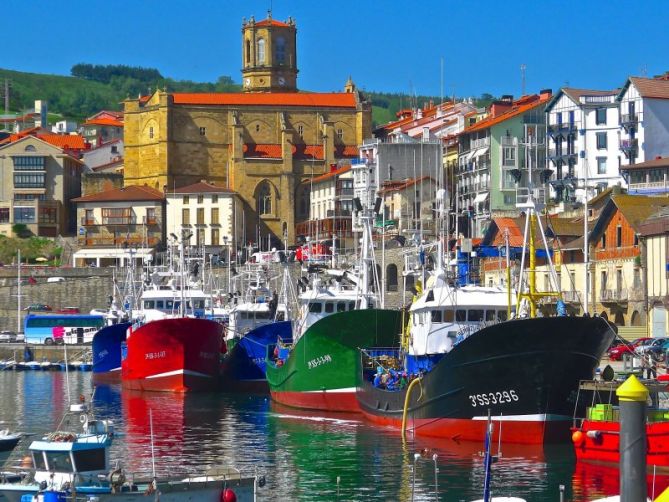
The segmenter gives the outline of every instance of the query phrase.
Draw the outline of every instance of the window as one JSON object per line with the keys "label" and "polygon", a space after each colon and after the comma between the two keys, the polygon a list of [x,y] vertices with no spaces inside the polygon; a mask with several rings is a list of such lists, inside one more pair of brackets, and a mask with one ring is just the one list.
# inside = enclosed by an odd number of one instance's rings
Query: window
{"label": "window", "polygon": [[456,311],[456,322],[463,322],[467,320],[467,311],[463,309],[459,309],[457,310]]}
{"label": "window", "polygon": [[606,249],[606,233],[603,233],[602,236],[601,241],[601,245],[602,249]]}
{"label": "window", "polygon": [[484,312],[483,310],[475,309],[471,309],[473,310],[469,310],[468,319],[470,321],[482,321],[483,319]]}
{"label": "window", "polygon": [[324,309],[325,313],[333,313],[334,311],[335,304],[332,302],[327,302],[324,304],[325,308]]}
{"label": "window", "polygon": [[212,208],[211,211],[211,224],[215,225],[219,224],[219,208]]}
{"label": "window", "polygon": [[497,317],[499,321],[506,321],[507,319],[507,311],[505,310],[501,310],[497,312]]}
{"label": "window", "polygon": [[0,208],[0,223],[9,223],[10,219],[10,209],[8,208]]}
{"label": "window", "polygon": [[197,208],[197,219],[196,223],[199,225],[203,225],[205,224],[204,217],[204,208]]}
{"label": "window", "polygon": [[202,195],[198,195],[197,198],[197,203],[199,204],[203,204],[204,200],[204,196]]}
{"label": "window", "polygon": [[442,321],[442,311],[440,310],[432,310],[431,313],[431,319],[432,323],[441,323]]}
{"label": "window", "polygon": [[53,224],[57,223],[57,208],[53,207],[39,207],[39,223]]}
{"label": "window", "polygon": [[302,137],[304,132],[304,129],[303,125],[298,125],[297,130],[299,136]]}
{"label": "window", "polygon": [[454,320],[454,311],[449,309],[443,312],[443,322],[453,322]]}
{"label": "window", "polygon": [[486,310],[485,316],[485,320],[488,321],[493,321],[495,320],[496,312],[495,310]]}
{"label": "window", "polygon": [[596,143],[597,149],[606,149],[607,147],[607,133],[605,132],[600,132],[596,133]]}
{"label": "window", "polygon": [[634,236],[633,246],[636,247],[638,247],[639,243],[639,235],[635,233]]}
{"label": "window", "polygon": [[14,174],[14,188],[45,188],[45,174]]}
{"label": "window", "polygon": [[185,195],[184,197],[183,195],[183,199],[182,203],[185,205],[188,205],[189,203],[189,196]]}
{"label": "window", "polygon": [[606,117],[607,109],[605,108],[598,108],[596,111],[596,124],[599,125],[605,125],[606,123]]}
{"label": "window", "polygon": [[211,231],[211,245],[214,246],[218,246],[220,241],[220,229],[214,227]]}
{"label": "window", "polygon": [[156,222],[156,217],[155,208],[147,208],[146,211],[146,223],[149,224],[155,224]]}
{"label": "window", "polygon": [[33,156],[25,157],[13,157],[14,170],[19,171],[43,171],[45,168],[45,158],[40,156],[41,157]]}
{"label": "window", "polygon": [[503,165],[509,167],[515,167],[516,163],[516,147],[502,147],[503,159]]}
{"label": "window", "polygon": [[190,223],[190,211],[188,208],[184,208],[183,210],[182,208],[182,224],[185,225],[189,225]]}
{"label": "window", "polygon": [[33,457],[34,467],[38,470],[46,470],[46,464],[44,459],[43,452],[39,451],[35,451],[34,453],[33,451]]}
{"label": "window", "polygon": [[48,467],[49,471],[62,472],[73,472],[71,461],[70,454],[69,450],[65,452],[46,452]]}
{"label": "window", "polygon": [[198,228],[196,234],[196,244],[197,246],[201,246],[205,244],[205,229],[201,228]]}
{"label": "window", "polygon": [[102,223],[106,225],[125,225],[131,223],[132,213],[132,209],[128,208],[101,208]]}
{"label": "window", "polygon": [[257,207],[257,211],[259,215],[268,215],[272,214],[272,199],[271,188],[269,182],[265,181],[260,184],[258,191],[256,199]]}
{"label": "window", "polygon": [[154,129],[153,127],[149,127],[149,138],[152,139],[154,138]]}
{"label": "window", "polygon": [[285,39],[282,37],[277,37],[274,42],[275,56],[275,61],[277,64],[281,64],[285,63]]}
{"label": "window", "polygon": [[205,136],[206,134],[206,127],[199,127],[199,132],[200,136]]}
{"label": "window", "polygon": [[619,224],[616,229],[616,247],[622,247],[622,228]]}
{"label": "window", "polygon": [[111,153],[116,154],[118,153],[118,147],[116,145],[112,145],[111,148]]}
{"label": "window", "polygon": [[105,448],[94,448],[89,450],[81,450],[73,452],[74,460],[74,465],[77,469],[78,472],[97,471],[101,471],[105,469]]}
{"label": "window", "polygon": [[257,45],[257,63],[260,64],[264,64],[265,62],[265,40],[261,38],[261,39],[258,40]]}
{"label": "window", "polygon": [[321,313],[322,308],[320,302],[313,302],[309,304],[309,312],[312,313]]}
{"label": "window", "polygon": [[246,61],[247,65],[250,61],[250,59],[251,47],[250,40],[247,39],[246,42],[245,46],[246,48]]}
{"label": "window", "polygon": [[598,157],[596,158],[597,162],[597,174],[606,174],[607,170],[607,158],[605,157]]}
{"label": "window", "polygon": [[256,132],[260,132],[260,124],[256,124],[255,129]]}
{"label": "window", "polygon": [[216,203],[218,203],[218,196],[219,195],[215,194],[211,196],[213,197],[212,198],[211,202],[215,204]]}
{"label": "window", "polygon": [[341,128],[337,130],[337,135],[338,139],[343,141],[343,128],[342,130]]}
{"label": "window", "polygon": [[346,311],[346,303],[344,302],[338,302],[337,305],[337,312],[342,312]]}
{"label": "window", "polygon": [[27,208],[29,207],[14,207],[14,223],[35,223],[35,208],[33,207]]}

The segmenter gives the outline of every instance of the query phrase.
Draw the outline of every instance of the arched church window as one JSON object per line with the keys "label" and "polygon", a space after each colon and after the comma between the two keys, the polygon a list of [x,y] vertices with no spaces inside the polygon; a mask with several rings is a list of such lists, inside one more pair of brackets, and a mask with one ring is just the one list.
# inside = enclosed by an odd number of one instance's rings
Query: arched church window
{"label": "arched church window", "polygon": [[275,59],[276,63],[281,64],[285,63],[285,39],[282,37],[277,37],[275,41]]}
{"label": "arched church window", "polygon": [[245,52],[246,58],[246,63],[249,64],[250,62],[251,45],[250,40],[247,39],[246,42],[245,48],[246,48]]}
{"label": "arched church window", "polygon": [[257,45],[257,63],[260,64],[264,64],[265,62],[265,40],[261,38],[261,39],[258,40]]}
{"label": "arched church window", "polygon": [[258,215],[268,215],[272,213],[272,195],[270,183],[264,180],[260,185],[258,189],[256,198],[257,208]]}

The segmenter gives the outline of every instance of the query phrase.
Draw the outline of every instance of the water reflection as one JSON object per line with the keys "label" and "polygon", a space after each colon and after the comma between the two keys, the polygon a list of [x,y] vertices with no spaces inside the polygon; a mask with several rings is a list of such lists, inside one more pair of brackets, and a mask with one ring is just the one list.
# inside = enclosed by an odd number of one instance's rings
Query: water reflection
{"label": "water reflection", "polygon": [[[188,471],[193,472],[211,466],[228,466],[250,473],[256,469],[267,476],[267,486],[261,490],[261,500],[340,501],[412,500],[420,501],[435,500],[436,490],[440,500],[457,501],[481,498],[484,474],[481,444],[430,438],[410,438],[404,443],[397,431],[369,425],[358,415],[311,413],[274,405],[266,397],[216,394],[185,394],[128,392],[115,385],[100,385],[95,388],[93,403],[97,417],[114,420],[118,434],[113,443],[110,459],[121,461],[130,472],[150,474],[152,467],[149,409],[153,416],[155,463],[159,475]],[[566,500],[580,501],[616,493],[619,488],[617,470],[575,463],[571,447],[542,447],[522,445],[503,445],[500,459],[493,467],[492,490],[496,496],[518,496],[530,501],[559,500],[559,484],[566,485]],[[58,425],[69,402],[65,374],[58,372],[0,372],[0,427],[35,434],[19,444],[17,450],[6,458],[13,465],[27,452],[28,445],[35,436],[52,430]],[[74,372],[69,379],[70,396],[75,401],[81,393],[90,397],[93,390],[89,374]],[[657,477],[655,494],[669,484],[667,477]]]}

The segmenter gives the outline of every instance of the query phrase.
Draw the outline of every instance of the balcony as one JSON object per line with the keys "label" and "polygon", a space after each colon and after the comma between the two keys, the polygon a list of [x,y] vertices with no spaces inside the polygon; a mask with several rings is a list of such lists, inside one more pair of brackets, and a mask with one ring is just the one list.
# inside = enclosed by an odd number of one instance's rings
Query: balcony
{"label": "balcony", "polygon": [[490,138],[488,135],[488,137],[476,139],[471,141],[471,150],[482,148],[486,147],[490,145]]}
{"label": "balcony", "polygon": [[576,134],[577,130],[577,124],[574,122],[565,122],[567,123],[548,124],[548,134],[553,137],[563,136],[566,137],[566,136]]}
{"label": "balcony", "polygon": [[547,153],[548,153],[548,159],[557,164],[558,161],[563,161],[565,164],[571,161],[574,162],[576,161],[578,156],[576,152],[570,152],[562,150],[559,151],[555,148],[550,148]]}
{"label": "balcony", "polygon": [[506,147],[512,147],[518,146],[518,138],[510,136],[502,136],[500,142],[501,146]]}
{"label": "balcony", "polygon": [[116,237],[112,236],[100,237],[84,237],[82,236],[78,238],[78,245],[81,247],[112,247],[135,246],[147,246],[152,247],[158,245],[160,242],[160,237],[154,236],[149,236],[146,238],[136,235],[129,235],[131,236]]}
{"label": "balcony", "polygon": [[562,293],[563,302],[564,301],[568,303],[580,303],[581,301],[581,293],[578,291],[566,291]]}
{"label": "balcony", "polygon": [[628,298],[628,293],[626,289],[605,289],[600,291],[600,303],[612,303],[627,302]]}
{"label": "balcony", "polygon": [[622,114],[620,118],[620,125],[628,132],[632,129],[636,129],[638,124],[639,120],[638,114],[634,113],[630,114]]}
{"label": "balcony", "polygon": [[669,184],[664,181],[656,181],[658,182],[653,182],[629,183],[629,192],[632,194],[636,193],[640,194],[644,194],[663,193],[669,191]]}
{"label": "balcony", "polygon": [[629,159],[637,156],[638,150],[638,139],[624,139],[620,140],[619,148],[625,155]]}

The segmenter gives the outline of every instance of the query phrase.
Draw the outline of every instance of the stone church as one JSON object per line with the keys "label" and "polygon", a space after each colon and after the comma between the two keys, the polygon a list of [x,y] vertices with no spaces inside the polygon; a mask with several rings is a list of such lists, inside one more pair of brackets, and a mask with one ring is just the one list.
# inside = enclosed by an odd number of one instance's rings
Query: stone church
{"label": "stone church", "polygon": [[358,145],[371,136],[371,104],[366,101],[349,78],[343,92],[331,93],[300,92],[297,87],[297,30],[293,18],[281,23],[269,16],[261,21],[249,20],[242,23],[242,71],[243,93],[174,93],[162,91],[124,102],[125,122],[124,134],[125,152],[124,185],[146,185],[159,190],[171,190],[203,180],[236,191],[244,202],[244,237],[246,241],[282,241],[286,235],[289,244],[294,243],[296,223],[307,218],[309,205],[308,180],[326,172],[340,161],[356,157]]}

